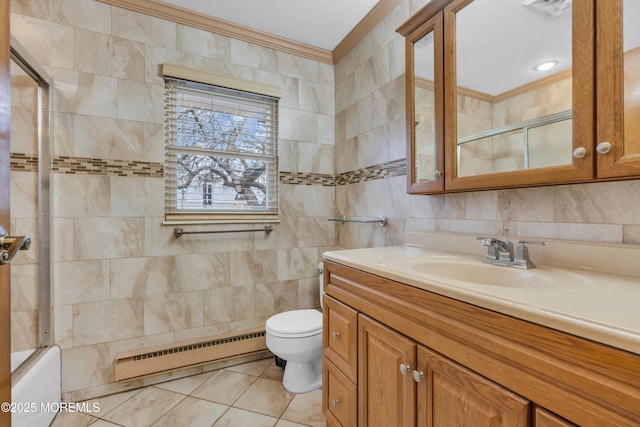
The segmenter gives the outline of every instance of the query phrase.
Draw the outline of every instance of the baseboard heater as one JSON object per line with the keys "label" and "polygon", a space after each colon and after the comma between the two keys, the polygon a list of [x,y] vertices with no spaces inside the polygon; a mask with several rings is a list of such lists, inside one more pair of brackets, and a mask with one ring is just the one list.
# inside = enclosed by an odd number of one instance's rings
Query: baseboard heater
{"label": "baseboard heater", "polygon": [[266,340],[264,328],[259,328],[223,335],[179,342],[173,344],[117,353],[115,363],[115,381],[120,381],[207,363],[248,355],[266,350]]}

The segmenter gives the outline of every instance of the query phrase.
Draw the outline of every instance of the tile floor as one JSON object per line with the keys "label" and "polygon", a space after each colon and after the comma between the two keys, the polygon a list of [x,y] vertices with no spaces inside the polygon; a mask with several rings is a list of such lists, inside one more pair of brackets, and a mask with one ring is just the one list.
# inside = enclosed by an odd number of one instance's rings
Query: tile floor
{"label": "tile floor", "polygon": [[298,427],[302,426],[323,427],[325,423],[321,410],[322,390],[301,394],[293,394],[286,391],[281,383],[283,370],[275,365],[273,358],[269,358],[175,380],[139,389],[90,400],[89,404],[99,403],[100,411],[93,413],[59,413],[50,427],[111,427],[115,426],[134,427],[177,427],[181,426],[196,427]]}

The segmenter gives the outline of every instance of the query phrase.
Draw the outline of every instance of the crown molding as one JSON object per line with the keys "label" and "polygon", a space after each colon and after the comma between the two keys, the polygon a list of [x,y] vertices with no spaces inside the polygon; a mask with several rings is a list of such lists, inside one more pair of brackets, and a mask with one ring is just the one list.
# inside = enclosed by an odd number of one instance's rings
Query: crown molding
{"label": "crown molding", "polygon": [[345,55],[402,1],[400,0],[381,0],[354,28],[338,45],[333,52],[240,25],[183,8],[157,0],[138,0],[134,2],[127,0],[97,0],[103,3],[115,6],[200,29],[241,40],[254,44],[332,65],[336,63]]}
{"label": "crown molding", "polygon": [[175,22],[214,33],[234,38],[265,47],[274,49],[328,64],[333,64],[333,57],[330,51],[294,41],[268,33],[256,30],[227,21],[196,12],[157,0],[138,0],[134,2],[126,0],[97,0],[103,3]]}
{"label": "crown molding", "polygon": [[402,0],[380,0],[376,5],[333,50],[333,63],[336,64],[338,62],[360,41],[397,6],[401,3]]}

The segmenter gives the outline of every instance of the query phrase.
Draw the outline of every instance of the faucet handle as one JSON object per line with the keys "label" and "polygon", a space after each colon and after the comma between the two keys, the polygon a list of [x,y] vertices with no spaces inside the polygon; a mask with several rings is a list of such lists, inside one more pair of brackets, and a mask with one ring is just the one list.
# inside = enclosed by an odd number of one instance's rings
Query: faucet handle
{"label": "faucet handle", "polygon": [[529,257],[529,251],[527,245],[538,245],[543,246],[546,244],[542,241],[535,241],[519,240],[519,244],[515,251],[514,266],[527,269],[536,267]]}
{"label": "faucet handle", "polygon": [[478,236],[476,239],[481,241],[481,245],[484,246],[489,246],[494,245],[492,244],[496,242],[496,238]]}

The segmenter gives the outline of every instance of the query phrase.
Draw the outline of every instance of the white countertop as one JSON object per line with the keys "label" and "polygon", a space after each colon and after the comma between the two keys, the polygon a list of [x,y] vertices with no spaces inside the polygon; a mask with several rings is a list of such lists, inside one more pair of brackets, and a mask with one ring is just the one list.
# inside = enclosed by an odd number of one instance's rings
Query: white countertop
{"label": "white countertop", "polygon": [[[634,274],[640,266],[640,247],[625,245],[594,245],[575,242],[547,242],[547,247],[531,248],[531,256],[538,268],[527,270],[482,264],[483,249],[473,236],[420,233],[407,238],[408,245],[404,246],[328,251],[322,256],[326,259],[412,286],[532,322],[635,353],[640,355],[640,274]],[[429,273],[429,263],[453,263],[452,268],[470,266],[477,270],[478,266],[492,275],[522,275],[523,282],[535,283],[532,287],[486,285],[460,281]],[[555,259],[556,265],[540,262]],[[453,238],[444,244],[442,239]],[[628,266],[627,261],[634,265]]]}

